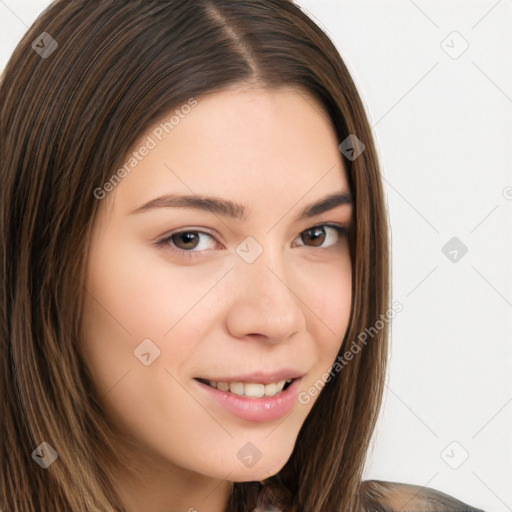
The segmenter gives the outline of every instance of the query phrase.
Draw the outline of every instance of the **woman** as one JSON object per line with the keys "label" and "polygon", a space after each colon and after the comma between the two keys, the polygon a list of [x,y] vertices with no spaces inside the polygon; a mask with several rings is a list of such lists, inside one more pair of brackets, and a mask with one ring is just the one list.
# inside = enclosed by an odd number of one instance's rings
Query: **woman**
{"label": "woman", "polygon": [[[2,229],[1,360],[3,434],[2,438],[0,508],[3,512],[60,511],[306,511],[477,510],[447,495],[408,484],[361,480],[364,462],[381,403],[387,352],[387,323],[379,319],[390,310],[387,221],[376,153],[361,101],[342,59],[326,35],[289,0],[184,0],[110,1],[58,0],[42,13],[19,44],[5,70],[1,85]],[[370,340],[361,335],[366,327],[380,325]]]}

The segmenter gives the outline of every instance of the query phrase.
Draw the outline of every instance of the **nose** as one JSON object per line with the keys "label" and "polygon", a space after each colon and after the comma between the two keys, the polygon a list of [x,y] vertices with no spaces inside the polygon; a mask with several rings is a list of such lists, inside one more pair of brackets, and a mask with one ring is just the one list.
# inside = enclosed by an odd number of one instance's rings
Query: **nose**
{"label": "nose", "polygon": [[301,299],[296,280],[292,279],[293,271],[285,266],[282,255],[272,255],[269,250],[265,250],[253,263],[248,263],[241,259],[237,260],[230,277],[230,288],[229,293],[231,298],[226,318],[227,328],[232,336],[240,339],[250,337],[262,338],[269,343],[279,343],[306,329],[306,320],[304,314],[305,306]]}

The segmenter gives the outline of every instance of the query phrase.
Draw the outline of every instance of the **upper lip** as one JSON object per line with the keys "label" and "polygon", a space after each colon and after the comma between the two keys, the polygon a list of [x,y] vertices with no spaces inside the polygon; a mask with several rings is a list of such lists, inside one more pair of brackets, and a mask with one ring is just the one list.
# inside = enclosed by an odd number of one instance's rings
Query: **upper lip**
{"label": "upper lip", "polygon": [[217,377],[198,377],[195,379],[202,379],[215,382],[225,382],[229,383],[233,382],[256,383],[268,384],[285,380],[293,379],[302,377],[304,375],[302,372],[292,369],[285,369],[287,368],[269,372],[265,372],[259,371],[244,375],[227,376]]}

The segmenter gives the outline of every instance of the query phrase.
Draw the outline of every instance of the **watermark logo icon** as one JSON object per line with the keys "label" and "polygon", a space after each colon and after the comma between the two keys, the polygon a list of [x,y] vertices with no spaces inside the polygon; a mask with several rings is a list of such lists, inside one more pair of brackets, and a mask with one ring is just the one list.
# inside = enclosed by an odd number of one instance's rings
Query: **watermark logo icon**
{"label": "watermark logo icon", "polygon": [[161,352],[157,345],[149,339],[145,339],[134,349],[134,354],[140,362],[146,366],[149,366],[160,356]]}
{"label": "watermark logo icon", "polygon": [[452,31],[440,44],[441,48],[453,59],[457,59],[469,48],[469,44],[467,40],[457,31]]}
{"label": "watermark logo icon", "polygon": [[41,57],[45,59],[53,53],[57,49],[58,45],[57,41],[50,36],[47,32],[43,32],[33,41],[31,46]]}
{"label": "watermark logo icon", "polygon": [[468,252],[468,248],[460,239],[456,237],[452,237],[442,248],[441,250],[448,259],[454,263],[458,263],[466,254]]}
{"label": "watermark logo icon", "polygon": [[469,453],[458,441],[453,441],[441,451],[441,457],[446,464],[453,469],[457,469],[462,466],[469,457]]}
{"label": "watermark logo icon", "polygon": [[247,442],[237,453],[237,457],[246,467],[251,468],[262,458],[262,454],[260,450],[251,442]]}
{"label": "watermark logo icon", "polygon": [[241,258],[249,264],[253,262],[262,254],[263,250],[262,246],[252,237],[250,236],[244,239],[237,247],[235,251]]}
{"label": "watermark logo icon", "polygon": [[48,468],[58,457],[57,451],[47,442],[43,442],[33,451],[31,455],[34,460],[44,469]]}
{"label": "watermark logo icon", "polygon": [[353,161],[361,155],[365,151],[365,146],[361,140],[354,134],[350,134],[347,138],[342,141],[339,146],[339,149],[345,157],[351,161]]}

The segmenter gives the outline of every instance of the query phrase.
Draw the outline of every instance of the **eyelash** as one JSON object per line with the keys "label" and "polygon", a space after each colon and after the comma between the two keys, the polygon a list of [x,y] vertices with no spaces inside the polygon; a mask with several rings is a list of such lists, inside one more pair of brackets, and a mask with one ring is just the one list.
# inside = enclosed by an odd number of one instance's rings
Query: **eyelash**
{"label": "eyelash", "polygon": [[[197,256],[205,251],[186,250],[177,248],[172,245],[172,237],[185,233],[203,234],[213,238],[213,235],[202,231],[190,229],[191,230],[184,230],[175,232],[168,236],[155,242],[156,246],[169,249],[180,256],[192,258]],[[327,223],[325,224],[315,225],[301,232],[301,234],[314,229],[325,227],[334,229],[341,238],[346,237],[347,233],[346,228],[333,224]],[[318,247],[318,249],[323,249],[325,250],[335,246],[336,244],[331,245],[333,246],[325,247]],[[315,247],[305,245],[301,247]]]}

